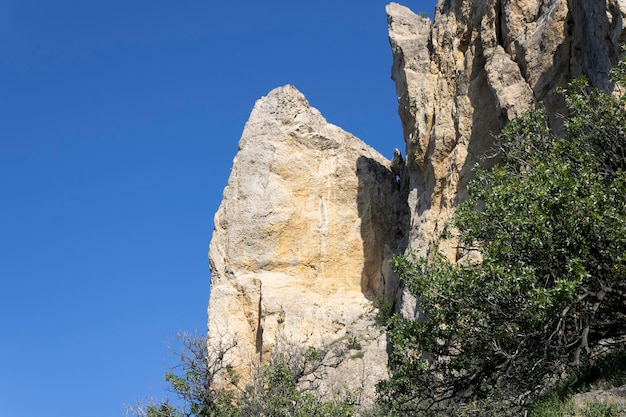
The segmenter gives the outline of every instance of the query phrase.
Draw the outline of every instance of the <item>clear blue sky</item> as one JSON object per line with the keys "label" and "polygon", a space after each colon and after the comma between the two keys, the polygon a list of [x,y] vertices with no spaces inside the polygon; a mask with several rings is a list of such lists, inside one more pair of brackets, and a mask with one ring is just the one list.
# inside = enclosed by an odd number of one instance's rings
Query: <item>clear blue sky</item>
{"label": "clear blue sky", "polygon": [[[206,256],[214,219],[244,124],[256,99],[278,85],[293,83],[327,119],[360,137],[390,158],[395,147],[404,149],[390,69],[391,59],[383,1],[215,1],[211,0],[165,1],[4,0],[0,2],[0,321],[0,415],[9,417],[105,417],[123,415],[125,405],[145,396],[162,397],[169,355],[166,344],[179,329],[205,331],[210,278]],[[435,0],[406,2],[415,11],[433,13]]]}

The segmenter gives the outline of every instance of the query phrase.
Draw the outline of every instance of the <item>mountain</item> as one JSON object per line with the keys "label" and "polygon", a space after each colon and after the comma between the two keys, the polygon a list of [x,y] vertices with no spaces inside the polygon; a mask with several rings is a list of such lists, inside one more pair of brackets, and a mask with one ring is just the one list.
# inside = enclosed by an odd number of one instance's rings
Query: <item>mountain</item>
{"label": "mountain", "polygon": [[[282,346],[328,346],[338,363],[319,372],[320,391],[330,392],[338,386],[364,387],[364,398],[373,398],[375,382],[387,375],[386,360],[387,345],[384,332],[375,324],[376,306],[384,299],[396,300],[398,310],[405,316],[420,318],[418,301],[402,290],[388,262],[391,256],[410,248],[427,255],[459,202],[467,197],[466,186],[475,164],[493,164],[488,157],[495,135],[517,115],[540,106],[546,109],[551,125],[558,131],[564,104],[555,89],[584,74],[593,86],[611,89],[607,71],[619,60],[626,35],[624,20],[626,5],[623,1],[545,0],[489,0],[481,1],[439,0],[432,21],[394,2],[386,7],[393,60],[392,67],[406,149],[404,158],[398,150],[391,162],[354,136],[328,123],[294,86],[281,86],[257,101],[244,130],[217,216],[209,253],[212,277],[209,310],[209,344],[237,335],[237,348],[228,353],[238,369],[245,370],[256,361],[262,361]],[[453,247],[442,248],[453,259],[457,255]]]}

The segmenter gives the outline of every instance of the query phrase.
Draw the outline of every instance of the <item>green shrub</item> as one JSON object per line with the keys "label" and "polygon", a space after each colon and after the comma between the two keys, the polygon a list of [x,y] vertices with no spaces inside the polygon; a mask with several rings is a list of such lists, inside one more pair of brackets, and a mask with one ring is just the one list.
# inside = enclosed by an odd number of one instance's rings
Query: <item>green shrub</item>
{"label": "green shrub", "polygon": [[[427,320],[417,322],[396,317],[386,321],[393,350],[390,359],[392,378],[379,384],[380,402],[400,415],[410,415],[422,410],[434,415],[460,414],[478,409],[482,415],[519,415],[554,381],[576,376],[593,361],[594,352],[607,341],[626,335],[626,280],[626,98],[589,88],[585,79],[573,81],[564,93],[570,116],[564,120],[565,134],[557,135],[551,131],[543,111],[536,111],[522,116],[505,127],[497,140],[499,162],[490,171],[477,167],[474,178],[468,186],[470,198],[458,208],[444,237],[457,243],[463,261],[454,263],[436,249],[427,260],[410,253],[394,258],[394,266],[404,286],[419,299]],[[624,64],[614,74],[616,82],[624,84]]]}
{"label": "green shrub", "polygon": [[[175,399],[153,404],[140,404],[129,409],[129,414],[139,417],[247,417],[270,416],[309,417],[348,417],[354,415],[359,396],[357,392],[338,392],[333,399],[321,400],[315,393],[315,382],[319,380],[318,372],[325,367],[336,367],[345,358],[336,354],[334,346],[300,348],[295,346],[285,345],[275,349],[267,363],[255,364],[256,371],[246,383],[227,360],[228,352],[237,345],[236,340],[220,344],[209,350],[205,338],[182,334],[182,350],[179,354],[181,362],[164,376]],[[348,340],[356,350],[360,345],[355,337]],[[306,379],[314,384],[302,384]]]}
{"label": "green shrub", "polygon": [[383,296],[378,298],[374,303],[377,310],[375,317],[376,324],[382,327],[386,326],[389,320],[393,316],[395,309],[395,303],[393,299],[389,298]]}

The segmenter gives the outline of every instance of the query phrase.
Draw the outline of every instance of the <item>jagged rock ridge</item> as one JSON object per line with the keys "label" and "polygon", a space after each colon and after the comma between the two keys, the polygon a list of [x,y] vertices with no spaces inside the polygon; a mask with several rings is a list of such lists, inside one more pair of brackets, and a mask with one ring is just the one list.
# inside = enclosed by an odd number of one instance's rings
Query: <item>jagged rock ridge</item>
{"label": "jagged rock ridge", "polygon": [[[507,122],[523,112],[543,104],[556,129],[564,106],[554,89],[585,73],[595,86],[609,87],[608,69],[617,62],[624,39],[624,0],[489,0],[481,1],[439,0],[432,21],[394,3],[386,7],[393,55],[392,77],[395,82],[406,147],[406,161],[397,153],[392,163],[353,136],[328,123],[292,85],[278,88],[257,102],[244,131],[223,200],[216,217],[210,252],[212,279],[209,312],[209,344],[225,334],[238,334],[241,340],[237,356],[241,362],[265,357],[282,340],[303,344],[340,341],[350,335],[363,336],[363,361],[352,363],[328,380],[355,379],[367,367],[370,393],[375,380],[385,375],[385,339],[371,322],[372,299],[382,295],[394,297],[398,286],[387,261],[392,253],[410,246],[426,255],[457,204],[467,196],[465,188],[474,166],[492,146],[493,138]],[[420,312],[414,300],[401,292],[399,305],[404,315],[416,317]],[[442,248],[455,257],[454,247]]]}
{"label": "jagged rock ridge", "polygon": [[352,135],[327,122],[293,86],[288,85],[274,90],[257,102],[245,127],[221,205],[215,217],[215,229],[209,252],[212,276],[209,310],[209,341],[217,342],[223,334],[237,334],[240,339],[238,357],[245,362],[266,358],[277,344],[285,342],[306,346],[338,342],[352,335],[358,337],[363,358],[347,360],[340,371],[343,377],[336,380],[360,381],[365,361],[377,365],[368,367],[367,384],[372,391],[374,383],[386,373],[385,337],[372,321],[372,300],[386,294],[396,294],[397,283],[391,273],[388,261],[404,231],[400,229],[403,197],[390,161]]}
{"label": "jagged rock ridge", "polygon": [[[410,210],[409,245],[424,256],[429,252],[458,203],[466,198],[466,185],[471,177],[472,167],[479,162],[487,166],[493,161],[482,159],[493,144],[493,137],[514,117],[539,105],[544,107],[554,127],[558,129],[564,104],[555,89],[582,75],[586,75],[594,87],[610,88],[608,70],[619,60],[621,46],[626,39],[625,23],[626,3],[622,0],[591,1],[579,0],[491,0],[481,1],[439,0],[432,21],[394,2],[386,7],[393,58],[392,77],[395,83],[406,148],[406,163]],[[400,296],[400,309],[405,316],[418,316],[419,311],[413,298],[403,292]],[[453,259],[457,256],[454,247],[439,246]]]}
{"label": "jagged rock ridge", "polygon": [[556,87],[562,87],[575,77],[586,74],[594,86],[609,87],[608,71],[618,60],[620,47],[626,38],[624,19],[625,1],[507,0],[467,1],[457,0],[439,0],[433,20],[417,15],[407,8],[393,2],[387,6],[390,41],[393,53],[392,77],[395,81],[407,155],[406,159],[410,185],[411,230],[410,245],[424,253],[431,247],[442,227],[459,201],[465,198],[465,186],[471,175],[471,169],[491,146],[493,137],[509,121],[521,113],[534,108],[541,102],[555,126],[559,123],[558,114],[563,112],[562,99],[554,93]]}

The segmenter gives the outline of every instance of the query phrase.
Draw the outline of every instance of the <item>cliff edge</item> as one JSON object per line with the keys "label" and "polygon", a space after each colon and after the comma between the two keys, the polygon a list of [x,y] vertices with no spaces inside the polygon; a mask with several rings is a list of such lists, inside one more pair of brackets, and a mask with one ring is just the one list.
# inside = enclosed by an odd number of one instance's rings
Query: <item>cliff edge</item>
{"label": "cliff edge", "polygon": [[327,122],[294,86],[286,85],[272,91],[256,103],[244,130],[220,207],[215,217],[215,227],[209,253],[212,276],[209,310],[209,343],[217,343],[225,335],[237,335],[239,341],[235,355],[242,365],[264,360],[281,343],[300,346],[333,345],[340,350],[347,350],[349,337],[359,348],[359,354],[345,360],[337,371],[343,376],[329,380],[358,382],[373,390],[375,382],[386,374],[386,341],[381,329],[373,325],[373,299],[396,293],[398,284],[390,270],[389,257],[395,252],[404,232],[400,229],[403,197],[391,162],[356,137]]}
{"label": "cliff edge", "polygon": [[[405,316],[419,317],[417,302],[399,289],[389,264],[391,255],[412,247],[425,256],[437,241],[439,233],[459,202],[466,198],[466,186],[476,163],[491,165],[493,161],[485,157],[502,127],[519,114],[543,105],[553,126],[558,130],[564,103],[555,90],[582,74],[596,87],[611,88],[607,71],[618,61],[626,36],[625,25],[626,3],[622,0],[488,0],[482,1],[438,0],[433,21],[393,2],[386,8],[393,59],[392,78],[395,83],[407,156],[404,160],[398,151],[391,162],[348,132],[328,123],[293,86],[281,86],[257,101],[244,130],[218,213],[209,253],[212,277],[209,310],[209,345],[225,335],[237,335],[240,343],[232,354],[241,366],[264,359],[283,342],[301,345],[342,344],[351,337],[359,337],[360,355],[348,355],[343,368],[325,377],[328,382],[357,381],[372,396],[375,382],[386,375],[386,339],[380,328],[373,325],[374,300],[381,297],[398,298],[399,308]],[[454,259],[455,247],[442,248]]]}

